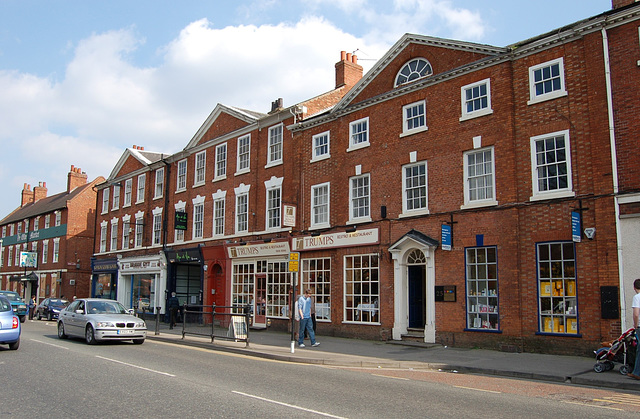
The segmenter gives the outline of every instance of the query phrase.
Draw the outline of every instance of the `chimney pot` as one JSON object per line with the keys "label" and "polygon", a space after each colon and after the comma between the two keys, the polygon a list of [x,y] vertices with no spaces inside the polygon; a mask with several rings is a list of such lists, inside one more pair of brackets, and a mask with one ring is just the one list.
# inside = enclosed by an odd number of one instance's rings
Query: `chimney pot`
{"label": "chimney pot", "polygon": [[341,61],[345,61],[346,59],[346,51],[341,51]]}

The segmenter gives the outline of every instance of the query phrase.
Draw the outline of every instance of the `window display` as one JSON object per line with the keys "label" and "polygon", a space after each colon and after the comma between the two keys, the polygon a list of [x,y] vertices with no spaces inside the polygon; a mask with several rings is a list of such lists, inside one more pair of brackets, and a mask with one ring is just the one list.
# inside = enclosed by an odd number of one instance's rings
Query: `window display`
{"label": "window display", "polygon": [[466,250],[467,288],[467,328],[472,329],[476,329],[499,330],[498,293],[497,268],[497,251],[495,247],[481,247],[479,248],[470,248]]}

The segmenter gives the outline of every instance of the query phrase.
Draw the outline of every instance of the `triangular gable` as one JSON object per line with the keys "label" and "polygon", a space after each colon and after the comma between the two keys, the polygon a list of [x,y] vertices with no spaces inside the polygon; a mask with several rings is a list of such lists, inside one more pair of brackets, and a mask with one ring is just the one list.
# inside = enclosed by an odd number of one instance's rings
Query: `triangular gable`
{"label": "triangular gable", "polygon": [[122,155],[112,170],[107,180],[110,181],[121,176],[134,172],[162,159],[165,155],[161,153],[144,151],[133,148],[127,148]]}
{"label": "triangular gable", "polygon": [[[475,65],[479,62],[495,58],[508,53],[508,49],[486,45],[411,34],[405,34],[363,77],[342,99],[331,112],[338,113],[351,104],[361,102],[396,90],[400,91],[420,84],[420,81],[426,81],[465,66]],[[394,87],[395,79],[402,66],[410,60],[419,57],[427,59],[433,68],[433,75],[398,88]]]}
{"label": "triangular gable", "polygon": [[439,245],[438,241],[414,229],[412,229],[395,242],[389,247],[389,252],[399,251],[411,247],[416,247],[422,249],[426,248],[435,249]]}
{"label": "triangular gable", "polygon": [[190,149],[210,140],[239,130],[253,124],[256,124],[258,120],[266,115],[221,104],[217,104],[212,112],[201,126],[185,148],[185,150]]}

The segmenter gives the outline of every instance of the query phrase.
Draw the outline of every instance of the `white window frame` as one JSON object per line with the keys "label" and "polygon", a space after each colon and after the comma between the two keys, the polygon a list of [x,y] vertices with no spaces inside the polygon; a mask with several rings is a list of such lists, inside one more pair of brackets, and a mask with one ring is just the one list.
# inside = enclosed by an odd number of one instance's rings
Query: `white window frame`
{"label": "white window frame", "polygon": [[[490,78],[488,78],[483,80],[463,86],[461,88],[461,116],[459,120],[462,121],[488,115],[493,113],[491,98],[491,93]],[[481,99],[482,97],[486,97],[487,106],[476,110],[469,111],[467,107],[469,102],[474,102]],[[486,86],[486,96],[481,96],[475,97],[475,96],[470,99],[467,98],[467,92],[471,91],[473,93],[474,89],[478,89],[483,86]]]}
{"label": "white window frame", "polygon": [[140,211],[135,214],[135,227],[134,248],[138,248],[142,247],[144,238],[144,212]]}
{"label": "white window frame", "polygon": [[145,173],[138,175],[137,182],[137,195],[136,204],[143,203],[145,198],[146,186],[146,173]]}
{"label": "white window frame", "polygon": [[60,242],[60,238],[54,238],[53,241],[53,256],[52,263],[57,263],[59,260]]}
{"label": "white window frame", "polygon": [[102,191],[102,209],[101,214],[105,214],[109,211],[109,207],[110,197],[109,195],[110,189],[106,188],[105,187]]}
{"label": "white window frame", "polygon": [[125,188],[124,197],[123,208],[131,206],[132,198],[132,179],[130,178],[125,181]]}
{"label": "white window frame", "polygon": [[466,281],[466,300],[467,328],[480,331],[494,330],[500,330],[499,307],[499,285],[497,263],[497,246],[483,246],[481,247],[470,247],[465,249]]}
{"label": "white window frame", "polygon": [[155,172],[154,195],[154,199],[158,199],[163,197],[164,191],[164,172],[165,170],[163,166],[162,168],[158,168]]}
{"label": "white window frame", "polygon": [[176,177],[176,193],[181,192],[186,190],[187,180],[187,172],[188,168],[187,159],[179,160],[177,164]]}
{"label": "white window frame", "polygon": [[281,228],[282,224],[282,189],[283,177],[278,178],[273,177],[268,181],[264,182],[266,191],[265,216],[265,228],[267,231]]}
{"label": "white window frame", "polygon": [[238,175],[250,172],[251,143],[251,133],[246,135],[242,136],[237,139],[237,164],[236,171],[235,175]]}
{"label": "white window frame", "polygon": [[212,194],[213,202],[213,233],[212,231],[214,237],[220,237],[224,236],[225,232],[226,191],[218,190],[216,193]]}
{"label": "white window frame", "polygon": [[110,243],[110,251],[116,251],[117,249],[118,235],[118,219],[114,217],[111,221]]}
{"label": "white window frame", "polygon": [[199,195],[192,200],[193,206],[192,234],[192,239],[202,239],[204,236],[204,207],[205,197]]}
{"label": "white window frame", "polygon": [[[371,146],[370,145],[370,126],[369,117],[365,117],[352,122],[349,125],[349,146],[346,152],[348,152]],[[361,141],[355,142],[355,140],[361,137],[361,136],[365,138]],[[361,130],[357,130],[364,124],[366,128]]]}
{"label": "white window frame", "polygon": [[[374,253],[372,254],[343,255],[343,288],[345,291],[343,294],[343,321],[346,323],[359,323],[380,324],[380,306],[379,301],[381,293],[380,286],[380,258],[379,254]],[[369,305],[362,308],[361,304]],[[360,292],[356,292],[359,288]]]}
{"label": "white window frame", "polygon": [[49,240],[45,240],[43,241],[42,256],[42,264],[46,264],[48,259],[49,247]]}
{"label": "white window frame", "polygon": [[227,143],[223,143],[216,146],[215,151],[215,158],[214,177],[213,181],[216,181],[226,179],[227,171]]}
{"label": "white window frame", "polygon": [[152,242],[152,246],[157,246],[162,244],[162,215],[163,209],[157,207],[152,211],[153,217],[153,229]]}
{"label": "white window frame", "polygon": [[[495,157],[494,147],[493,146],[487,147],[470,150],[463,154],[464,197],[464,203],[461,207],[461,209],[489,206],[493,206],[498,204],[496,197],[496,188]],[[485,172],[480,175],[476,174],[472,176],[470,173],[469,156],[487,153],[489,151],[491,158],[490,167],[490,188],[492,193],[492,197],[479,199],[471,199],[471,182],[481,177],[487,178],[489,175]],[[486,161],[483,161],[484,167],[486,170]]]}
{"label": "white window frame", "polygon": [[[330,131],[326,131],[312,136],[312,155],[311,162],[320,161],[331,157],[330,152]],[[326,143],[318,143],[321,141],[326,138]],[[326,153],[321,151],[326,148]]]}
{"label": "white window frame", "polygon": [[[428,166],[427,161],[421,161],[419,162],[415,162],[408,164],[402,166],[402,203],[403,213],[399,216],[407,216],[424,215],[429,214],[428,173]],[[421,187],[412,186],[411,190],[419,189],[423,189],[425,201],[425,208],[409,208],[409,202],[408,195],[409,191],[407,188],[407,175],[406,173],[407,169],[413,168],[419,166],[423,166],[425,171],[424,176],[424,185]]]}
{"label": "white window frame", "polygon": [[112,204],[112,210],[115,210],[119,208],[120,194],[120,189],[121,189],[120,185],[113,185]]}
{"label": "white window frame", "polygon": [[204,185],[206,178],[206,150],[204,150],[195,154],[194,173],[194,187]]}
{"label": "white window frame", "polygon": [[[531,201],[549,199],[572,197],[576,196],[573,190],[572,177],[571,151],[570,144],[569,130],[564,130],[547,134],[531,137],[531,154],[532,194]],[[564,137],[567,178],[567,187],[543,191],[539,190],[539,167],[537,163],[537,159],[536,146],[537,142],[549,139],[554,139],[560,137]]]}
{"label": "white window frame", "polygon": [[101,222],[100,239],[100,252],[102,253],[106,252],[107,244],[107,227],[108,223],[106,220]]}
{"label": "white window frame", "polygon": [[[185,242],[184,241],[185,230],[180,230],[174,229],[174,242],[179,243]],[[175,212],[186,212],[186,202],[182,201],[178,201],[178,203],[174,204]]]}
{"label": "white window frame", "polygon": [[[426,119],[426,103],[425,99],[420,101],[405,105],[402,109],[403,131],[400,137],[402,137],[426,131],[428,130]],[[409,125],[410,121],[413,121],[417,118],[422,118],[423,125],[414,126],[410,128]],[[419,108],[422,107],[422,114],[418,113],[409,117],[407,114],[408,111],[412,111]]]}
{"label": "white window frame", "polygon": [[7,257],[7,267],[11,267],[13,262],[13,250],[14,250],[13,246],[8,246]]}
{"label": "white window frame", "polygon": [[[536,65],[529,68],[529,87],[530,97],[527,103],[529,105],[566,96],[568,94],[566,90],[565,79],[564,64],[563,57]],[[560,84],[559,88],[549,92],[537,94],[536,89],[535,73],[539,70],[556,66],[554,65],[559,65],[559,74],[558,76]]]}
{"label": "white window frame", "polygon": [[[354,176],[349,178],[349,223],[358,223],[371,221],[371,184],[370,173]],[[356,196],[354,188],[354,181],[357,181],[361,179],[367,179],[367,194],[362,196]],[[363,215],[354,216],[355,203],[362,199],[366,200],[366,206],[358,206],[358,208],[366,208],[367,214]]]}
{"label": "white window frame", "polygon": [[312,298],[315,298],[317,320],[321,322],[326,321],[331,321],[331,257],[320,258],[306,259],[302,259],[301,270],[302,289],[312,288],[313,292]]}
{"label": "white window frame", "polygon": [[[310,205],[311,213],[311,228],[325,228],[330,227],[330,182],[327,182],[311,186],[311,201]],[[317,220],[318,216],[320,213],[325,215],[325,219],[319,222]],[[326,194],[319,195],[319,192],[326,190]],[[322,203],[317,201],[322,198]]]}
{"label": "white window frame", "polygon": [[122,249],[124,250],[129,249],[130,241],[131,226],[130,225],[130,215],[126,215],[122,217],[123,222],[122,237]]}
{"label": "white window frame", "polygon": [[284,141],[284,127],[282,123],[268,128],[268,138],[267,161],[267,165],[264,167],[269,167],[277,165],[282,164],[283,160],[283,156],[284,150],[283,151]]}
{"label": "white window frame", "polygon": [[[250,185],[241,184],[236,188],[234,188],[235,196],[235,212],[236,212],[234,224],[236,234],[248,232],[248,228],[249,222],[248,218],[249,198]],[[241,224],[245,225],[243,229]]]}
{"label": "white window frame", "polygon": [[55,226],[57,227],[61,225],[61,221],[62,215],[61,211],[55,211],[54,216],[55,214]]}

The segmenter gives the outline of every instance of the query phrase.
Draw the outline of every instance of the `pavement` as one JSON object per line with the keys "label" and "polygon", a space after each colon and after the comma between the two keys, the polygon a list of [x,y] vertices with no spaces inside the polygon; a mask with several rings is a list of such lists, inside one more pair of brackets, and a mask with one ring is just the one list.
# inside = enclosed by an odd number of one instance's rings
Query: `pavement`
{"label": "pavement", "polygon": [[640,391],[640,381],[619,373],[620,363],[612,370],[599,373],[594,372],[595,357],[567,356],[531,353],[511,353],[481,349],[456,348],[433,344],[414,343],[391,341],[374,341],[317,335],[318,347],[312,347],[307,339],[305,349],[292,344],[290,333],[268,330],[249,330],[249,343],[215,337],[212,342],[211,337],[188,334],[182,337],[182,327],[178,326],[171,330],[166,323],[160,323],[158,332],[154,332],[154,324],[149,321],[148,339],[235,353],[256,357],[295,363],[346,367],[433,370],[446,372],[479,374],[599,387]]}

